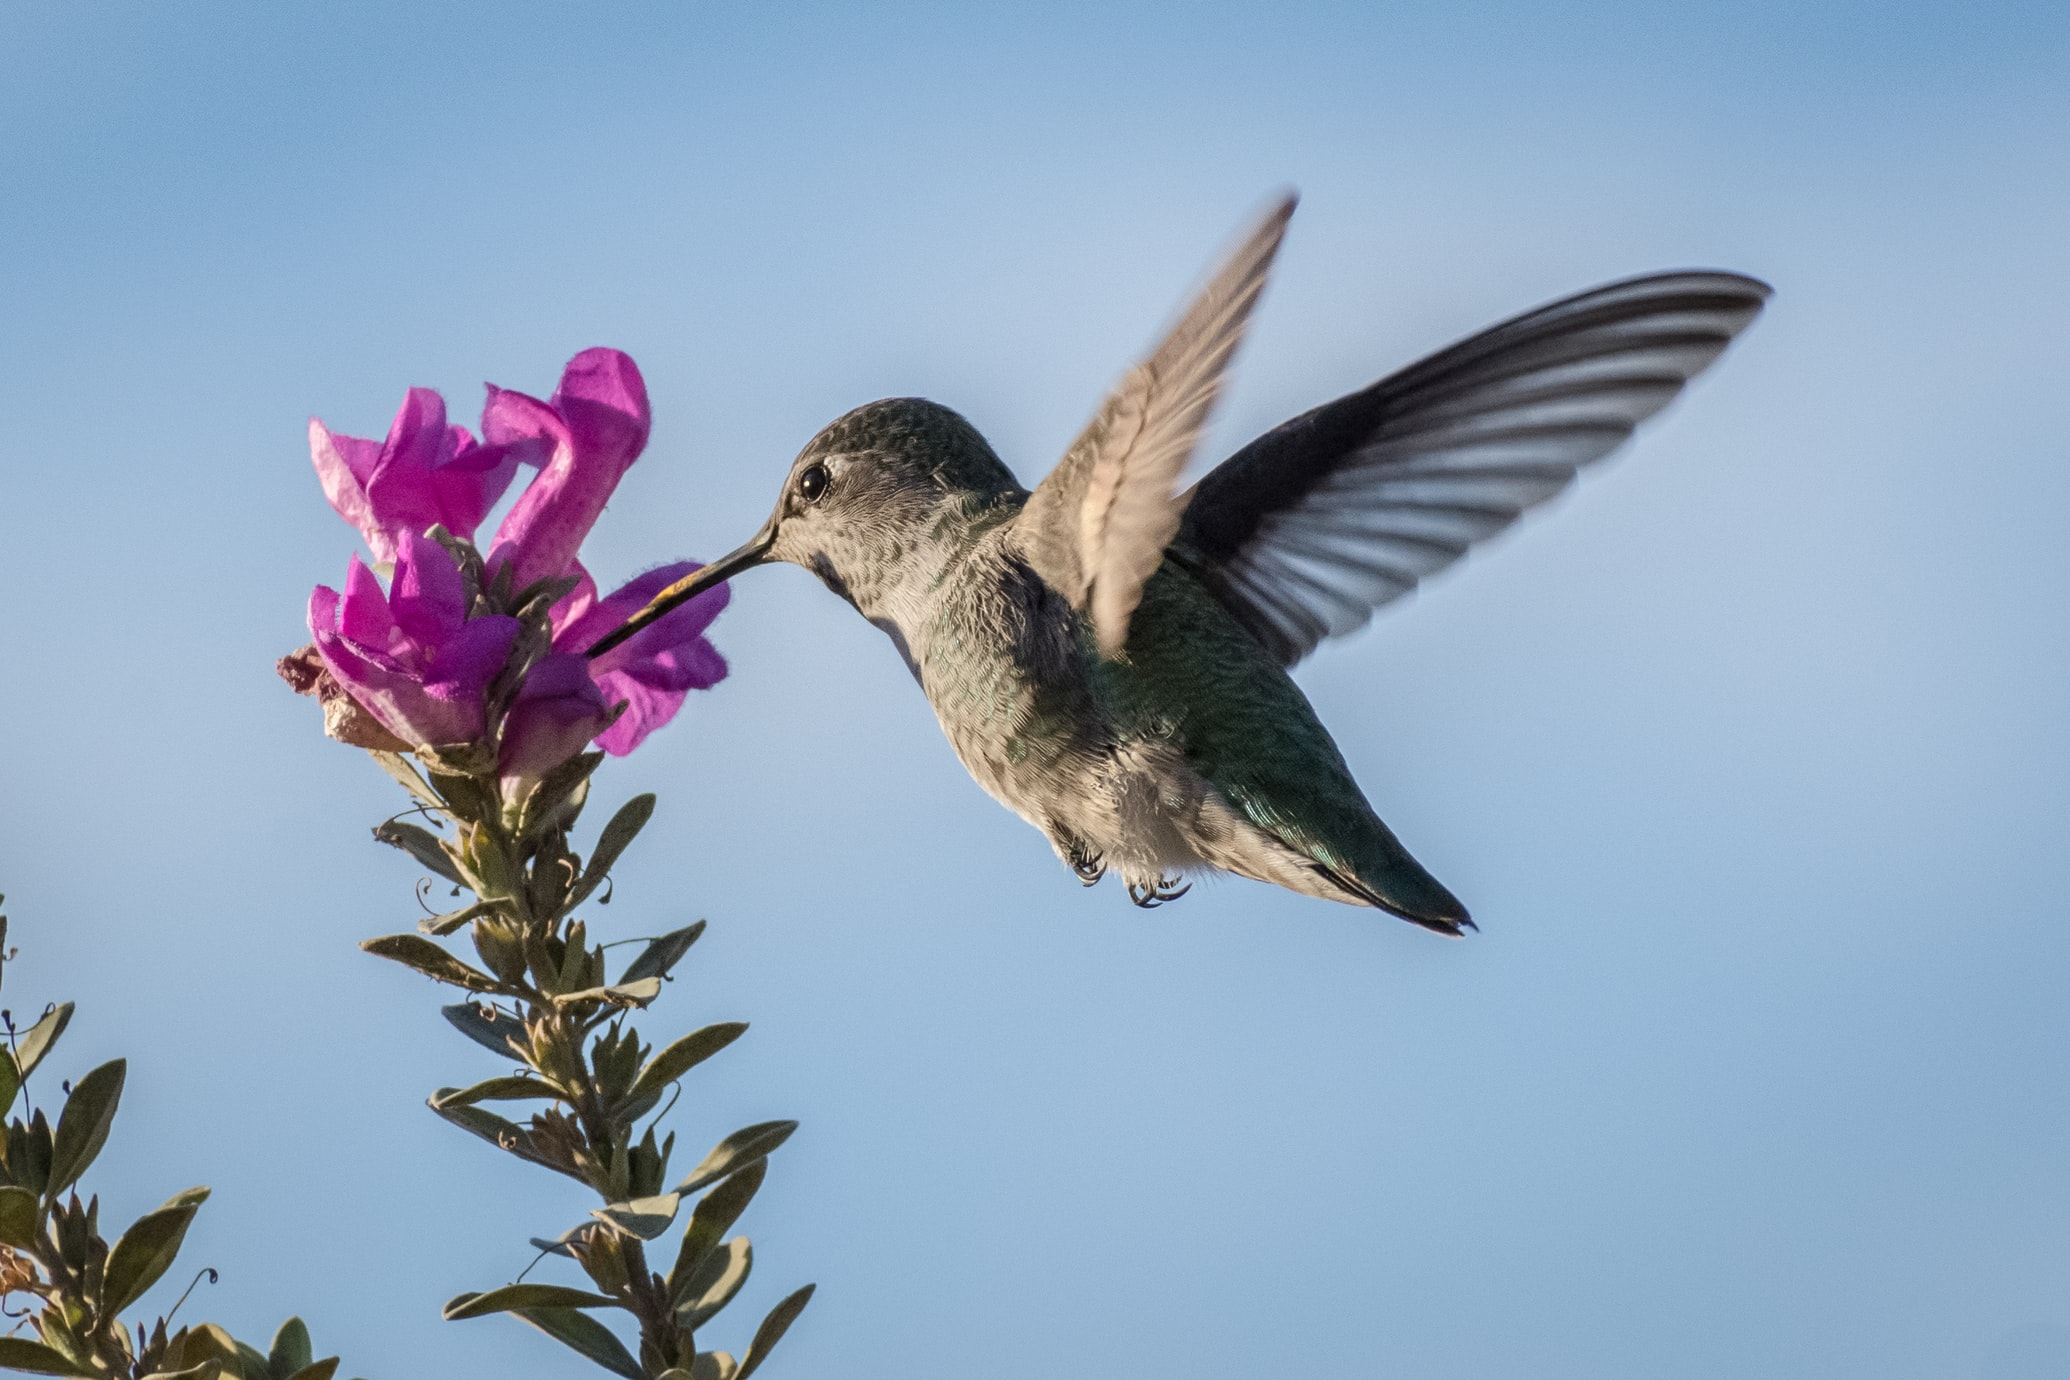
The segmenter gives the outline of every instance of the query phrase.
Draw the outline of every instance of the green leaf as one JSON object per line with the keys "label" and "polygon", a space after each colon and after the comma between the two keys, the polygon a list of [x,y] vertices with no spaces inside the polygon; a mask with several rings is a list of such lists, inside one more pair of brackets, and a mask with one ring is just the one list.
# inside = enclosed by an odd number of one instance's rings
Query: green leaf
{"label": "green leaf", "polygon": [[565,1100],[565,1095],[551,1084],[541,1079],[527,1075],[513,1075],[489,1079],[462,1090],[442,1089],[432,1098],[434,1110],[471,1105],[482,1101],[542,1098]]}
{"label": "green leaf", "polygon": [[586,801],[589,779],[606,755],[601,752],[588,752],[563,762],[541,778],[526,798],[519,813],[518,834],[529,839],[555,827],[571,827]]}
{"label": "green leaf", "polygon": [[22,1187],[0,1186],[0,1243],[18,1249],[26,1249],[34,1246],[41,1224],[41,1197],[35,1192]]}
{"label": "green leaf", "polygon": [[[0,1120],[4,1118],[20,1091],[22,1079],[12,1054],[4,1048],[0,1048]],[[4,943],[4,937],[0,937],[0,943]]]}
{"label": "green leaf", "polygon": [[244,1380],[272,1380],[266,1357],[247,1343],[237,1340],[234,1344],[237,1368]]}
{"label": "green leaf", "polygon": [[118,1059],[95,1068],[79,1080],[63,1108],[55,1134],[51,1173],[45,1192],[52,1201],[83,1174],[103,1146],[116,1113],[126,1073],[126,1060]]}
{"label": "green leaf", "polygon": [[55,1349],[37,1342],[17,1337],[0,1337],[0,1367],[36,1374],[63,1376],[94,1376],[96,1371],[75,1364]]}
{"label": "green leaf", "polygon": [[817,1286],[808,1284],[785,1298],[774,1307],[759,1326],[733,1380],[745,1380],[760,1366],[809,1302]]}
{"label": "green leaf", "polygon": [[620,978],[621,983],[648,977],[665,978],[706,929],[706,921],[700,920],[691,925],[662,936],[652,941],[628,967]]}
{"label": "green leaf", "polygon": [[267,1358],[267,1367],[272,1380],[287,1380],[297,1372],[307,1368],[313,1364],[313,1346],[306,1324],[297,1316],[290,1316],[278,1329],[272,1341]]}
{"label": "green leaf", "polygon": [[603,1325],[581,1312],[562,1309],[526,1309],[513,1311],[515,1316],[567,1345],[603,1368],[630,1380],[643,1380],[644,1372],[624,1344]]}
{"label": "green leaf", "polygon": [[522,1309],[578,1309],[621,1306],[619,1301],[605,1295],[556,1285],[536,1283],[518,1283],[479,1293],[462,1293],[447,1303],[441,1314],[448,1321],[473,1318]]}
{"label": "green leaf", "polygon": [[115,1316],[139,1299],[173,1264],[190,1223],[210,1190],[199,1186],[182,1193],[134,1223],[112,1247],[104,1267],[102,1316]]}
{"label": "green leaf", "polygon": [[748,1278],[752,1265],[752,1249],[747,1237],[737,1236],[706,1258],[687,1283],[684,1300],[676,1307],[676,1320],[681,1327],[694,1331],[719,1312],[735,1297]]}
{"label": "green leaf", "polygon": [[535,1148],[528,1133],[511,1121],[474,1106],[440,1106],[438,1097],[458,1090],[440,1088],[427,1103],[433,1111],[442,1118],[522,1159],[584,1181],[577,1171],[542,1154]]}
{"label": "green leaf", "polygon": [[459,1031],[497,1054],[524,1059],[528,1040],[523,1022],[516,1016],[469,1002],[441,1007],[441,1014]]}
{"label": "green leaf", "polygon": [[688,1296],[689,1284],[706,1258],[718,1245],[751,1201],[766,1176],[766,1158],[753,1162],[724,1180],[701,1199],[694,1210],[680,1247],[677,1260],[668,1277],[672,1304],[679,1304]]}
{"label": "green leaf", "polygon": [[574,1253],[570,1248],[570,1243],[584,1236],[590,1229],[592,1224],[585,1222],[564,1232],[560,1237],[553,1240],[534,1238],[529,1239],[531,1245],[542,1252],[572,1258]]}
{"label": "green leaf", "polygon": [[708,1026],[677,1039],[653,1057],[637,1078],[624,1100],[629,1102],[647,1095],[656,1095],[695,1066],[732,1043],[749,1028],[743,1022],[725,1022]]}
{"label": "green leaf", "polygon": [[680,1203],[680,1195],[669,1193],[617,1203],[592,1211],[591,1215],[625,1234],[644,1240],[651,1240],[663,1234],[673,1222]]}
{"label": "green leaf", "polygon": [[315,1362],[286,1376],[283,1380],[333,1380],[342,1358],[333,1356]]}
{"label": "green leaf", "polygon": [[677,1372],[686,1376],[686,1380],[733,1380],[739,1368],[730,1353],[717,1351],[705,1353],[698,1353],[694,1356],[692,1366],[688,1372]]}
{"label": "green leaf", "polygon": [[418,929],[421,934],[441,937],[451,934],[484,915],[494,913],[497,907],[493,902],[479,901],[465,907],[423,919],[418,922]]}
{"label": "green leaf", "polygon": [[469,886],[469,881],[444,850],[443,843],[437,835],[418,826],[397,821],[389,821],[375,828],[372,833],[377,840],[402,850],[435,874],[456,885]]}
{"label": "green leaf", "polygon": [[360,947],[366,952],[404,964],[440,982],[479,992],[496,992],[503,986],[495,978],[474,968],[423,936],[415,934],[397,934],[363,941]]}
{"label": "green leaf", "polygon": [[652,816],[657,798],[653,793],[643,793],[626,802],[604,827],[593,850],[582,880],[571,897],[571,904],[578,904],[597,889],[625,850]]}
{"label": "green leaf", "polygon": [[19,1037],[14,1054],[21,1080],[26,1080],[64,1031],[74,1011],[74,1003],[67,1002],[56,1006]]}
{"label": "green leaf", "polygon": [[565,1007],[587,1001],[600,1001],[622,1008],[644,1007],[659,995],[661,984],[660,978],[647,978],[605,987],[594,987],[553,997],[558,1006]]}
{"label": "green leaf", "polygon": [[799,1123],[792,1119],[754,1124],[735,1132],[719,1142],[705,1158],[675,1189],[677,1193],[687,1195],[766,1156],[781,1145],[797,1128]]}
{"label": "green leaf", "polygon": [[430,788],[415,768],[400,753],[371,749],[369,753],[384,770],[422,804],[434,809],[444,809],[445,803]]}

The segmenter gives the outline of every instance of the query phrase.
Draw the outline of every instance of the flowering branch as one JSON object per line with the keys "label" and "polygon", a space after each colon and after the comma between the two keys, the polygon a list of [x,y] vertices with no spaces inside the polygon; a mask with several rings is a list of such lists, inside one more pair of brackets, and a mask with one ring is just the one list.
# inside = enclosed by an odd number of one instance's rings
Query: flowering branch
{"label": "flowering branch", "polygon": [[[65,1003],[49,1007],[28,1027],[18,1029],[10,1012],[0,1011],[6,1038],[0,1053],[0,1116],[22,1103],[25,1114],[9,1120],[0,1144],[0,1313],[30,1322],[37,1337],[0,1336],[0,1368],[45,1375],[131,1380],[333,1380],[340,1358],[313,1359],[309,1330],[298,1317],[285,1321],[264,1353],[213,1322],[167,1330],[185,1295],[165,1314],[132,1330],[119,1319],[173,1267],[187,1231],[210,1189],[199,1186],[185,1190],[133,1223],[112,1245],[100,1234],[98,1195],[81,1204],[77,1185],[106,1143],[126,1079],[126,1061],[117,1058],[62,1086],[66,1095],[55,1129],[28,1096],[28,1084],[68,1026],[74,1007]],[[6,947],[7,918],[0,914],[0,966],[14,956]],[[19,1312],[7,1303],[17,1295],[28,1301]]]}
{"label": "flowering branch", "polygon": [[[604,825],[585,861],[569,843],[604,757],[629,752],[676,713],[689,690],[715,684],[727,667],[701,634],[726,602],[723,588],[690,602],[593,662],[582,653],[693,563],[660,567],[604,597],[576,558],[580,543],[649,434],[647,394],[632,360],[611,350],[578,354],[550,402],[491,387],[480,441],[449,426],[437,394],[414,389],[384,444],[338,436],[312,422],[312,454],[327,497],[366,539],[377,565],[352,559],[343,593],[319,586],[309,602],[313,645],[281,661],[283,678],[322,703],[329,735],[367,750],[410,794],[429,827],[395,818],[374,831],[466,897],[459,907],[362,946],[468,995],[442,1012],[460,1033],[516,1065],[516,1070],[429,1099],[438,1115],[521,1159],[582,1182],[601,1198],[589,1221],[536,1248],[575,1261],[591,1287],[517,1281],[449,1301],[449,1320],[510,1312],[627,1380],[746,1380],[810,1300],[811,1285],[790,1294],[764,1318],[742,1356],[698,1348],[697,1336],[741,1290],[753,1262],[747,1238],[727,1234],[766,1178],[767,1157],[795,1131],[794,1121],[761,1122],[724,1137],[687,1175],[668,1187],[675,1136],[656,1134],[684,1075],[746,1031],[737,1021],[710,1025],[654,1049],[632,1027],[703,931],[703,921],[654,940],[614,978],[577,908],[607,901],[610,871],[654,811],[653,795],[632,799]],[[482,555],[472,532],[522,464],[539,468]],[[672,1265],[658,1271],[646,1253],[689,1209]],[[596,1318],[616,1309],[639,1328],[634,1348]],[[544,1103],[520,1124],[483,1104]],[[437,942],[466,931],[480,967]]]}

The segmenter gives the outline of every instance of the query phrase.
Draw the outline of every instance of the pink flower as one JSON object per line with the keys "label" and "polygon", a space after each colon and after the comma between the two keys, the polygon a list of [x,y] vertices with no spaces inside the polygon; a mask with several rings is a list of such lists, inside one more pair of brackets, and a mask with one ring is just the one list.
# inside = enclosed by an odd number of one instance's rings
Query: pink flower
{"label": "pink flower", "polygon": [[394,561],[402,533],[421,535],[432,525],[441,523],[456,536],[469,539],[507,487],[524,452],[537,446],[479,445],[464,427],[447,427],[443,398],[430,389],[410,389],[384,443],[335,434],[314,418],[309,428],[312,459],[325,495],[337,512],[361,531],[378,562]]}
{"label": "pink flower", "polygon": [[644,381],[630,357],[616,350],[597,348],[581,352],[568,363],[553,399],[544,403],[520,393],[490,387],[483,415],[483,436],[494,446],[525,449],[529,456],[544,456],[541,470],[502,522],[486,557],[491,579],[505,562],[511,564],[514,590],[574,571],[579,547],[625,473],[645,447],[652,422]]}
{"label": "pink flower", "polygon": [[611,724],[612,717],[604,696],[590,676],[585,659],[579,655],[558,653],[543,657],[531,666],[505,721],[498,763],[498,774],[507,779],[530,779],[539,777],[585,750],[590,741]]}
{"label": "pink flower", "polygon": [[[596,739],[612,755],[626,755],[674,716],[690,690],[709,688],[727,675],[726,661],[702,634],[730,600],[730,588],[722,584],[690,600],[587,666],[605,701],[628,705],[618,719]],[[581,578],[576,588],[551,610],[556,652],[580,652],[617,627],[664,588],[700,568],[699,563],[686,561],[663,566],[636,577],[601,600],[595,582],[578,563],[574,568]]]}
{"label": "pink flower", "polygon": [[398,536],[392,590],[385,595],[376,576],[353,555],[343,596],[321,585],[311,594],[308,624],[326,666],[353,697],[393,733],[413,745],[458,745],[479,739],[486,730],[484,691],[504,663],[520,628],[515,618],[493,615],[468,620],[462,575],[448,552],[433,541],[406,530]]}
{"label": "pink flower", "polygon": [[498,772],[506,778],[537,778],[594,742],[622,756],[675,716],[690,689],[710,687],[727,674],[726,663],[702,634],[731,597],[724,585],[704,593],[593,662],[581,654],[665,587],[700,567],[687,561],[649,571],[604,598],[577,558],[580,545],[648,439],[651,417],[644,381],[628,355],[599,347],[574,356],[549,402],[489,386],[480,444],[463,428],[447,426],[443,402],[433,390],[411,389],[384,444],[337,435],[311,421],[312,456],[328,499],[365,536],[377,560],[396,563],[390,593],[355,556],[343,596],[320,586],[311,597],[310,622],[322,660],[340,686],[386,728],[411,745],[438,747],[477,742],[489,734],[483,695],[516,642],[518,621],[501,615],[468,619],[462,574],[446,550],[423,534],[435,523],[468,542],[522,461],[539,469],[496,532],[483,567],[488,582],[509,571],[508,593],[572,574],[579,582],[550,612],[553,651],[531,665],[501,727]]}

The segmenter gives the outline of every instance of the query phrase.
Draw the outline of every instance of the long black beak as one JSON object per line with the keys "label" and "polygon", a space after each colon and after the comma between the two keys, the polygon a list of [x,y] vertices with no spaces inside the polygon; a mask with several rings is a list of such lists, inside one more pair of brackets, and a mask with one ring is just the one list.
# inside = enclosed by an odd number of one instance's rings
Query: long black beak
{"label": "long black beak", "polygon": [[675,608],[704,591],[759,563],[765,558],[775,539],[775,524],[773,520],[745,545],[665,588],[620,627],[607,634],[588,649],[585,655],[592,660],[615,648]]}

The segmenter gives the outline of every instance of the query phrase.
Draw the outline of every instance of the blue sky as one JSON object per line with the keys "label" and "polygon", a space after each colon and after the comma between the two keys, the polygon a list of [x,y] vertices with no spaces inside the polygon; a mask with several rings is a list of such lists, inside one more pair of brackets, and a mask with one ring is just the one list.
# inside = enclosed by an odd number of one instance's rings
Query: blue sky
{"label": "blue sky", "polygon": [[918,392],[962,409],[1032,481],[1249,212],[1288,183],[1305,199],[1217,431],[1217,451],[1501,316],[1614,276],[1688,264],[1744,269],[1777,285],[1772,309],[1715,371],[1578,490],[1299,672],[1378,809],[1484,924],[1467,943],[1235,880],[1148,915],[1076,882],[963,775],[890,647],[799,570],[754,572],[714,632],[735,674],[599,783],[603,797],[662,794],[603,923],[633,934],[707,915],[713,929],[647,1026],[752,1020],[674,1114],[688,1143],[770,1116],[804,1120],[744,1225],[758,1247],[744,1318],[808,1278],[822,1291],[778,1361],[786,1375],[1468,1377],[2044,1377],[2070,1371],[2070,943],[2060,871],[2070,802],[2066,368],[2070,363],[2070,15],[2032,5],[1113,5],[27,5],[0,7],[0,574],[12,674],[0,678],[0,878],[21,948],[8,999],[78,998],[68,1074],[123,1052],[132,1082],[99,1182],[117,1216],[213,1183],[187,1255],[224,1273],[199,1307],[250,1335],[296,1310],[356,1374],[562,1376],[581,1364],[512,1322],[440,1323],[441,1300],[506,1278],[585,1204],[432,1118],[422,1096],[495,1070],[437,1019],[435,992],[353,948],[413,920],[412,868],[366,838],[398,794],[271,677],[314,582],[335,582],[353,545],[308,471],[305,418],[377,435],[413,383],[473,414],[483,380],[543,393],[576,349],[609,343],[635,354],[656,400],[655,439],[588,548],[603,577],[731,548],[761,520],[787,461],[823,422],[870,397]]}

